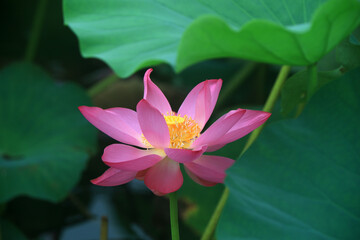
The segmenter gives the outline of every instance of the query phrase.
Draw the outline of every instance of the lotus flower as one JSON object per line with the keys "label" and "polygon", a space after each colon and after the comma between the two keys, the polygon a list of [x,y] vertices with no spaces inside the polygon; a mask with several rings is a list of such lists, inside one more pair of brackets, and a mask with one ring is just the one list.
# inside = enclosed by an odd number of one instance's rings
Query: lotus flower
{"label": "lotus flower", "polygon": [[178,190],[183,185],[183,178],[180,168],[180,163],[184,164],[185,172],[196,182],[205,186],[212,186],[223,182],[226,175],[225,171],[233,164],[234,160],[225,157],[208,155],[202,155],[206,152],[212,152],[246,135],[264,123],[269,118],[270,113],[252,110],[239,109],[228,112],[203,131],[205,125],[213,112],[222,84],[222,79],[207,80],[198,84],[187,96],[177,112],[173,111],[167,99],[159,88],[151,81],[150,76],[152,69],[147,69],[144,78],[144,98],[137,104],[136,111],[124,108],[115,108],[105,109],[83,106],[79,107],[80,111],[88,121],[101,131],[123,144],[113,144],[105,148],[102,160],[110,168],[97,178],[92,180],[93,184],[104,186],[114,186],[124,184],[136,178],[144,181],[145,185],[156,195],[164,195]]}

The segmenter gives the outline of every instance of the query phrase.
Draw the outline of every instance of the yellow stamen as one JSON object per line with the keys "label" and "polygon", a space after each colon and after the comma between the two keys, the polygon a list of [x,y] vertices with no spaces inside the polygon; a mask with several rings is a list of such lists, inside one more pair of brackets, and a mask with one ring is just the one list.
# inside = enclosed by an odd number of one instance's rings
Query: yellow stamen
{"label": "yellow stamen", "polygon": [[182,123],[186,120],[183,117],[171,115],[169,116],[164,116],[165,120],[168,125],[179,124],[177,123]]}
{"label": "yellow stamen", "polygon": [[[170,137],[170,148],[176,148],[185,149],[190,147],[192,143],[200,134],[201,129],[197,123],[190,117],[186,115],[183,116],[177,115],[175,113],[171,113],[164,116],[165,120],[168,126]],[[152,148],[151,144],[142,135],[144,144],[148,147]]]}

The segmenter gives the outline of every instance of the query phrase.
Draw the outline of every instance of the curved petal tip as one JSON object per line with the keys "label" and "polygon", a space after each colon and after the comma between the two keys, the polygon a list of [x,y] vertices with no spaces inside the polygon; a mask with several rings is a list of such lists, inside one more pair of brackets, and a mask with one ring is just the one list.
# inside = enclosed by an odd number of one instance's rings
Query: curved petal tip
{"label": "curved petal tip", "polygon": [[153,70],[152,67],[145,72],[144,77],[144,96],[143,98],[145,99],[152,105],[156,108],[163,114],[171,113],[172,111],[171,107],[167,99],[163,93],[158,86],[151,81],[150,76],[150,75]]}

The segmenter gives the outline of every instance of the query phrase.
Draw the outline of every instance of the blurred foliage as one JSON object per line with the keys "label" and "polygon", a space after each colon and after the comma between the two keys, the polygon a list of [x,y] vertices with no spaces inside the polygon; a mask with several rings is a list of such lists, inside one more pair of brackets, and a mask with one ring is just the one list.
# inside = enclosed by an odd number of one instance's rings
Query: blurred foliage
{"label": "blurred foliage", "polygon": [[[70,29],[64,26],[62,8],[62,0],[47,0],[46,10],[39,39],[35,61],[48,71],[51,77],[65,81],[74,81],[80,83],[85,86],[88,86],[100,78],[104,77],[111,72],[103,62],[95,59],[86,59],[82,58],[78,46],[78,42],[75,36]],[[11,1],[7,0],[0,2],[0,21],[5,24],[0,24],[0,30],[4,36],[0,40],[0,66],[6,66],[9,62],[22,60],[25,55],[29,40],[32,35],[31,31],[36,10],[39,0],[34,1],[22,0]]]}
{"label": "blurred foliage", "polygon": [[350,70],[359,66],[360,66],[360,45],[358,41],[359,38],[360,40],[360,28],[357,28],[355,32],[348,38],[344,39],[341,43],[336,49],[336,58],[339,63],[347,70]]}
{"label": "blurred foliage", "polygon": [[[54,235],[61,235],[61,228],[72,224],[76,224],[87,219],[88,216],[82,215],[72,201],[68,198],[59,203],[52,203],[47,201],[35,199],[27,197],[19,197],[9,203],[4,214],[5,217],[13,222],[29,237],[33,238],[45,232],[53,232]],[[81,199],[86,199],[87,195],[83,195]]]}
{"label": "blurred foliage", "polygon": [[9,240],[25,240],[27,239],[25,235],[15,226],[10,222],[6,220],[0,218],[0,239]]}
{"label": "blurred foliage", "polygon": [[64,84],[56,83],[51,79],[40,69],[30,64],[18,63],[3,69],[0,73],[0,110],[2,114],[0,121],[0,166],[1,170],[0,179],[0,202],[5,202],[19,195],[26,195],[56,202],[62,200],[78,181],[81,173],[85,166],[86,160],[94,150],[95,144],[95,132],[82,117],[77,110],[77,106],[91,103],[81,87],[68,83]]}

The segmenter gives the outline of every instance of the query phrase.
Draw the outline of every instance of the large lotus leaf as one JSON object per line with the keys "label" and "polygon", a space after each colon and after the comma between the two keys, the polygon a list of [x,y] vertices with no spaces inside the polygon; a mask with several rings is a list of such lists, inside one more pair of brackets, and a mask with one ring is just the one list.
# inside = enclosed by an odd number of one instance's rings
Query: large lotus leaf
{"label": "large lotus leaf", "polygon": [[[297,116],[300,114],[307,101],[312,97],[310,95],[308,98],[308,88],[309,70],[304,70],[298,72],[290,77],[285,83],[283,87],[281,92],[281,96],[282,114],[285,116],[291,116],[291,112],[296,112],[292,115]],[[322,71],[317,73],[318,82],[315,91],[318,91],[321,87],[334,80],[338,78],[342,75],[341,68],[329,71]]]}
{"label": "large lotus leaf", "polygon": [[85,166],[89,153],[94,150],[96,133],[78,111],[77,106],[90,103],[85,92],[79,87],[70,83],[57,83],[49,77],[40,68],[24,63],[18,63],[3,69],[0,73],[0,183],[0,202],[5,202],[19,195],[26,195],[52,201],[58,201],[65,197],[78,180]]}
{"label": "large lotus leaf", "polygon": [[336,45],[358,25],[360,18],[360,3],[356,0],[333,0],[329,1],[295,0],[272,1],[266,0],[246,1],[242,0],[178,1],[148,0],[136,1],[122,0],[65,0],[63,5],[65,21],[79,37],[81,52],[86,57],[97,57],[105,61],[121,76],[127,76],[135,71],[144,67],[165,62],[175,66],[177,70],[181,70],[190,65],[205,59],[224,57],[235,57],[270,63],[294,65],[307,65],[316,62]]}
{"label": "large lotus leaf", "polygon": [[360,144],[359,136],[360,108],[360,68],[356,70],[349,72],[339,79],[324,86],[310,101],[298,119],[284,120],[270,124],[263,131],[259,138],[247,152],[234,165],[228,172],[228,177],[225,182],[230,190],[230,195],[217,230],[218,239],[257,239],[278,240],[339,239],[343,240],[360,238],[360,158],[359,154]]}

